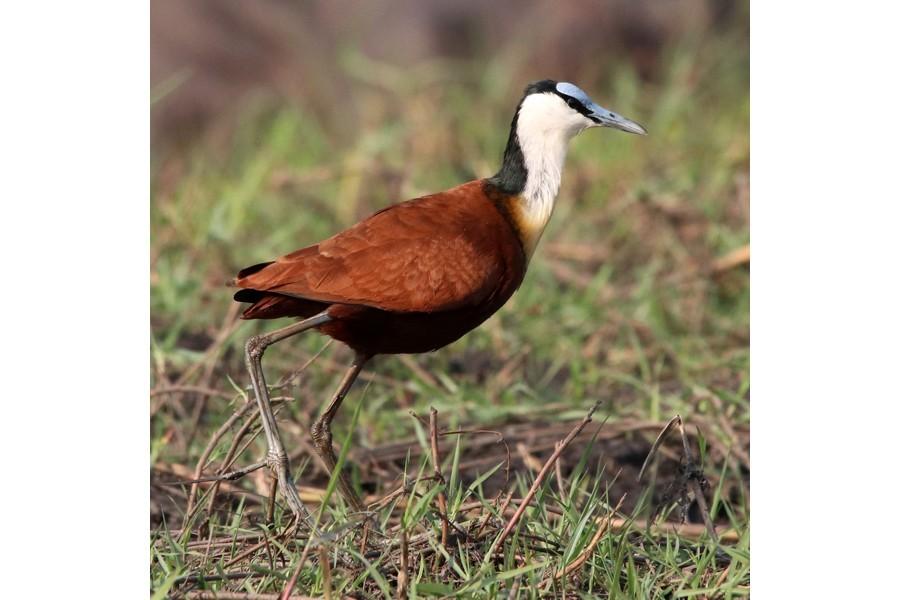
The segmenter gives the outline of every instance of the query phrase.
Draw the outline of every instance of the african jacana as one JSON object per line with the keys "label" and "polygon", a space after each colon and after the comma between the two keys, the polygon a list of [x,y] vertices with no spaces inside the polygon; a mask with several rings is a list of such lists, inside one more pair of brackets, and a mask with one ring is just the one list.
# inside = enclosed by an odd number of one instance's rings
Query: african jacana
{"label": "african jacana", "polygon": [[[468,182],[451,189],[390,206],[329,239],[267,262],[242,269],[234,280],[236,301],[252,303],[243,313],[243,319],[304,318],[299,322],[267,334],[254,336],[246,343],[246,359],[268,444],[267,459],[294,514],[308,518],[291,478],[287,457],[273,414],[260,360],[267,346],[312,328],[350,346],[356,356],[323,414],[311,426],[315,449],[332,472],[336,465],[329,424],[366,361],[378,354],[417,353],[436,350],[456,340],[486,320],[506,302],[522,282],[531,257],[554,208],[569,140],[586,128],[605,126],[643,135],[645,128],[594,103],[583,90],[570,83],[545,80],[528,85],[516,110],[500,170],[495,176]],[[344,474],[338,474],[340,491],[356,510],[365,509]]]}

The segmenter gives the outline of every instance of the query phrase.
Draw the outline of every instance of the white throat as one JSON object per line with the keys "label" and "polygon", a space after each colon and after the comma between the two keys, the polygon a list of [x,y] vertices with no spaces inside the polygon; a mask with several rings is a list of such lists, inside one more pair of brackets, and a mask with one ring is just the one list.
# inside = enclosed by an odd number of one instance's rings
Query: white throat
{"label": "white throat", "polygon": [[527,173],[525,186],[521,196],[521,215],[526,254],[530,258],[552,214],[561,183],[562,173],[569,141],[582,130],[591,125],[589,120],[571,109],[556,94],[532,94],[524,100],[519,112],[517,134]]}

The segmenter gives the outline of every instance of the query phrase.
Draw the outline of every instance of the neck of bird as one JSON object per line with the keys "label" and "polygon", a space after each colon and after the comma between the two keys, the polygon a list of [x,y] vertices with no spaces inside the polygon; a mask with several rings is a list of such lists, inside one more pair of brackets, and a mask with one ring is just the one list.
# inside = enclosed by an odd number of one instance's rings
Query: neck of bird
{"label": "neck of bird", "polygon": [[501,169],[491,181],[510,196],[509,209],[527,257],[531,257],[552,214],[561,183],[562,173],[570,137],[566,132],[551,129],[543,130],[520,126],[514,121]]}

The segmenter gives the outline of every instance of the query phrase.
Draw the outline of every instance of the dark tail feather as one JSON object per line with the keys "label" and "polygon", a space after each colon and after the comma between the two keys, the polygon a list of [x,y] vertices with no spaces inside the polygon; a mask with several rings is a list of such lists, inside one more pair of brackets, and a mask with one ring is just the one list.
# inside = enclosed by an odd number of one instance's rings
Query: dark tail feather
{"label": "dark tail feather", "polygon": [[247,277],[260,271],[273,263],[275,261],[265,262],[256,264],[245,268],[239,271],[237,275],[237,279]]}
{"label": "dark tail feather", "polygon": [[251,306],[247,307],[242,314],[242,319],[270,319],[286,317],[308,317],[316,314],[326,309],[329,305],[319,302],[275,294],[253,289],[241,289],[236,292],[233,297],[235,301],[251,303]]}
{"label": "dark tail feather", "polygon": [[240,289],[233,295],[233,299],[238,302],[255,303],[262,299],[266,294],[258,290],[250,289]]}

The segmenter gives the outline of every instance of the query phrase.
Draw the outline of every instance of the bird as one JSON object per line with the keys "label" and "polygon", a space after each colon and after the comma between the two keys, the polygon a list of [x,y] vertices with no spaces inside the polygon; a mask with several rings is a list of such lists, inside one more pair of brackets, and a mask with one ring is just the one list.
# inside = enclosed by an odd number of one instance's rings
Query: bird
{"label": "bird", "polygon": [[[301,320],[274,331],[249,337],[245,346],[245,359],[269,449],[263,463],[273,471],[290,510],[300,519],[311,519],[294,486],[288,459],[273,413],[262,367],[262,357],[267,347],[311,329],[349,346],[354,356],[335,393],[310,428],[314,448],[332,475],[337,465],[332,443],[331,422],[361,370],[375,355],[424,353],[440,349],[472,331],[502,307],[522,283],[529,263],[554,210],[570,140],[586,129],[604,127],[646,136],[643,126],[597,104],[576,84],[545,79],[527,85],[515,111],[499,171],[493,176],[466,182],[447,190],[388,206],[334,236],[272,260],[243,268],[232,281],[235,301],[250,304],[242,311],[243,320],[292,318]],[[365,507],[345,473],[337,473],[338,490],[354,510],[365,513]]]}

